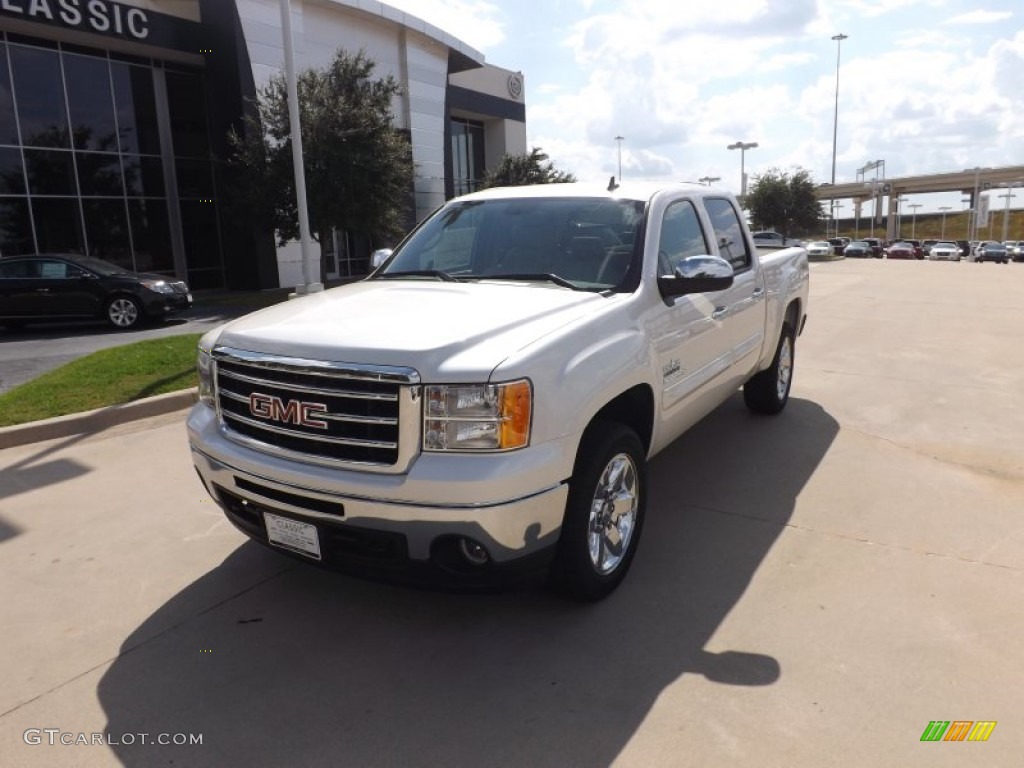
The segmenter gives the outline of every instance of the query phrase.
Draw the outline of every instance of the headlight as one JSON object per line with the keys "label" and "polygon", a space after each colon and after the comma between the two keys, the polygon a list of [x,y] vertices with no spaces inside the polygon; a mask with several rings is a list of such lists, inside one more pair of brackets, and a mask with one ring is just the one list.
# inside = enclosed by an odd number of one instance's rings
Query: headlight
{"label": "headlight", "polygon": [[168,294],[174,293],[174,290],[168,282],[164,280],[143,280],[142,283],[145,287],[157,293]]}
{"label": "headlight", "polygon": [[433,385],[425,387],[424,433],[423,448],[428,451],[488,450],[504,451],[523,447],[528,445],[532,411],[532,389],[529,381],[524,379],[503,384],[491,385]]}
{"label": "headlight", "polygon": [[215,399],[214,380],[215,364],[212,356],[209,350],[199,346],[197,357],[197,364],[199,384],[198,389],[200,402],[212,408],[215,408]]}

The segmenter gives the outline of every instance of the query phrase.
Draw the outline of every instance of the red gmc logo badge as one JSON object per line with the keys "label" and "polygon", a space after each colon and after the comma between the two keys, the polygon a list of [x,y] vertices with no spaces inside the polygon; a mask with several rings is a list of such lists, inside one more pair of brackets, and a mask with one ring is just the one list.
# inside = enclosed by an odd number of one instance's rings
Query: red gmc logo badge
{"label": "red gmc logo badge", "polygon": [[254,392],[249,395],[249,410],[252,415],[261,419],[292,424],[326,430],[329,422],[314,417],[313,414],[327,414],[327,407],[324,403],[308,402],[297,400],[290,400],[285,403],[280,397]]}

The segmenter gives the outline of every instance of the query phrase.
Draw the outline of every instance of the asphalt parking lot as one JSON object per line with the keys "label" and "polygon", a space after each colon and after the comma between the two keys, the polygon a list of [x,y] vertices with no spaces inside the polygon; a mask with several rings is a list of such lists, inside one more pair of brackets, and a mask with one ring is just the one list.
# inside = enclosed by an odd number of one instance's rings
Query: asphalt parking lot
{"label": "asphalt parking lot", "polygon": [[[798,347],[792,401],[778,418],[754,418],[733,398],[653,461],[647,525],[636,564],[623,587],[600,605],[570,605],[533,588],[488,595],[446,594],[371,583],[307,567],[247,542],[207,499],[191,467],[181,412],[125,425],[105,432],[0,451],[0,679],[0,765],[587,766],[1019,766],[1024,740],[1024,265],[848,260],[813,265],[810,320]],[[923,731],[934,721],[996,721],[987,742],[921,742]]]}
{"label": "asphalt parking lot", "polygon": [[0,328],[0,394],[73,360],[101,349],[165,336],[205,332],[249,310],[246,306],[223,306],[213,304],[193,307],[186,311],[149,322],[138,328],[129,331],[115,330],[101,321],[55,322],[31,325],[25,329],[16,331]]}

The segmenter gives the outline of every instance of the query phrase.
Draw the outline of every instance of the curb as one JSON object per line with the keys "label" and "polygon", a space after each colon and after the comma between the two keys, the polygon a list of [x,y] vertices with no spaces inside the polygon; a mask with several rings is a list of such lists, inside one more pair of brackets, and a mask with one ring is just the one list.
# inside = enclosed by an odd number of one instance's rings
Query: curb
{"label": "curb", "polygon": [[77,435],[97,433],[114,426],[132,421],[165,414],[191,407],[198,399],[198,388],[191,388],[81,413],[68,415],[24,424],[0,428],[0,449]]}

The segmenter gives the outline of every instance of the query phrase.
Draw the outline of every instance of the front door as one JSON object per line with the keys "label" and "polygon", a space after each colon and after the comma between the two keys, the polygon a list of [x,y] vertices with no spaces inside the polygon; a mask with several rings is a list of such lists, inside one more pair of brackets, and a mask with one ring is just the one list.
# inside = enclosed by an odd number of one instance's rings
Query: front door
{"label": "front door", "polygon": [[[724,320],[721,292],[687,295],[670,298],[667,311],[661,312],[650,331],[655,341],[662,377],[662,409],[669,421],[689,403],[704,394],[719,388],[731,362],[731,348]],[[711,253],[708,240],[693,202],[687,198],[668,203],[661,221],[658,246],[658,274],[672,274],[680,260],[686,257]]]}

